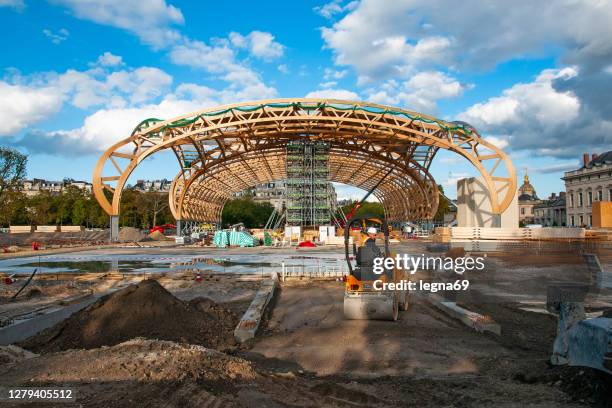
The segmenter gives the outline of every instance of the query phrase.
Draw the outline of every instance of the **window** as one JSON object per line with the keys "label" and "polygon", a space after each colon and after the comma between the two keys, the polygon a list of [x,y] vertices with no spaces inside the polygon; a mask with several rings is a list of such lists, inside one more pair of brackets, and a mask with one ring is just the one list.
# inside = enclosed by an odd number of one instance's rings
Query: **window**
{"label": "window", "polygon": [[523,206],[521,209],[521,215],[525,215],[525,209]]}
{"label": "window", "polygon": [[581,207],[583,206],[583,194],[581,191],[578,195],[578,206]]}
{"label": "window", "polygon": [[589,191],[588,194],[588,206],[591,206],[593,201],[593,195],[592,191]]}
{"label": "window", "polygon": [[592,226],[592,215],[589,215],[589,226]]}
{"label": "window", "polygon": [[598,190],[597,193],[597,200],[599,201],[603,201],[603,190]]}
{"label": "window", "polygon": [[612,201],[612,189],[609,189],[609,201]]}
{"label": "window", "polygon": [[[574,196],[573,192],[570,192],[569,195],[569,199],[570,207],[574,207]],[[612,195],[612,191],[611,189],[611,193]],[[612,199],[611,200],[612,202]]]}
{"label": "window", "polygon": [[584,224],[584,218],[582,215],[579,217],[580,221],[580,226],[583,226]]}
{"label": "window", "polygon": [[570,224],[571,226],[575,226],[575,220],[573,214],[570,218]]}

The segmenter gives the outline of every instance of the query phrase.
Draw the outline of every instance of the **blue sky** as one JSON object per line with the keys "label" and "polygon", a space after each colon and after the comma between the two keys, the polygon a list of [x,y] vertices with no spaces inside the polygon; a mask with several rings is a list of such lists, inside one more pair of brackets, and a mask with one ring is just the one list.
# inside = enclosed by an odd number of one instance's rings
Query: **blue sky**
{"label": "blue sky", "polygon": [[[604,96],[612,93],[612,4],[608,1],[572,1],[542,2],[535,14],[533,1],[466,2],[458,9],[451,1],[395,0],[268,2],[194,2],[167,0],[120,1],[116,0],[0,0],[0,20],[3,26],[0,87],[0,144],[14,146],[30,154],[29,176],[56,179],[67,178],[90,179],[97,157],[112,143],[128,136],[134,125],[150,115],[169,118],[188,111],[224,103],[275,97],[321,96],[371,101],[418,111],[450,120],[461,119],[473,124],[485,138],[509,152],[521,176],[526,168],[540,198],[563,189],[562,172],[578,166],[582,152],[601,153],[612,147],[612,109]],[[458,178],[475,175],[469,166],[449,154],[440,154],[431,170],[450,196],[455,196],[454,184]],[[170,156],[164,155],[147,161],[134,172],[132,178],[172,178],[178,169]],[[342,188],[339,196],[358,195],[354,190]]]}

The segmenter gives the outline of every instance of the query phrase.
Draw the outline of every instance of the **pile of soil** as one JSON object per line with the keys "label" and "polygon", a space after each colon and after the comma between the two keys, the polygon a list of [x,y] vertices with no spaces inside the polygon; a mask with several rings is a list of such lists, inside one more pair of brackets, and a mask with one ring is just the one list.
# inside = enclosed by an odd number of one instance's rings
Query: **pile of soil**
{"label": "pile of soil", "polygon": [[159,241],[164,241],[171,240],[171,239],[162,234],[160,231],[154,231],[154,232],[148,235],[148,237],[150,240]]}
{"label": "pile of soil", "polygon": [[155,280],[144,280],[138,284],[132,285],[102,298],[93,304],[54,326],[24,341],[20,346],[38,353],[46,353],[72,349],[88,349],[114,345],[138,337],[202,345],[211,348],[226,350],[235,345],[233,331],[238,321],[236,315],[206,298],[196,298],[188,302],[177,299]]}
{"label": "pile of soil", "polygon": [[143,233],[139,229],[131,227],[124,227],[120,229],[119,236],[119,240],[122,241],[138,241],[143,238]]}

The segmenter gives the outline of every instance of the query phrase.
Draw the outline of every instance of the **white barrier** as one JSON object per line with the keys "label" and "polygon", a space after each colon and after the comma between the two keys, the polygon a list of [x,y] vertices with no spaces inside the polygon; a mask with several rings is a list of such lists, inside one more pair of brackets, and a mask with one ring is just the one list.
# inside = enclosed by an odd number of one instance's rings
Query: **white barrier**
{"label": "white barrier", "polygon": [[46,233],[59,232],[59,226],[53,225],[39,225],[38,227],[37,225],[35,232],[42,232]]}
{"label": "white barrier", "polygon": [[82,226],[66,226],[62,225],[60,228],[60,232],[80,232],[84,231],[84,227]]}
{"label": "white barrier", "polygon": [[555,239],[581,239],[585,238],[585,228],[557,228],[553,227],[531,228],[492,228],[470,227],[452,227],[450,230],[452,239],[457,240],[527,240],[534,239],[538,240]]}
{"label": "white barrier", "polygon": [[9,227],[9,232],[12,233],[31,233],[34,231],[34,227],[32,226],[14,226],[14,225]]}

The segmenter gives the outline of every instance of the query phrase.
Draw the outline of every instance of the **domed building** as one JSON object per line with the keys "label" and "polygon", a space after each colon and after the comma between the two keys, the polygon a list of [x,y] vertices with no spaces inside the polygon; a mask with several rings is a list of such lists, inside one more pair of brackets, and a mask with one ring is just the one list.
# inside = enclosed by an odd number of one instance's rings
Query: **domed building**
{"label": "domed building", "polygon": [[519,187],[518,192],[519,218],[519,223],[522,225],[533,224],[535,219],[534,211],[534,207],[542,202],[538,197],[534,187],[529,183],[529,176],[525,173],[523,184]]}

